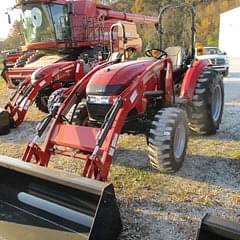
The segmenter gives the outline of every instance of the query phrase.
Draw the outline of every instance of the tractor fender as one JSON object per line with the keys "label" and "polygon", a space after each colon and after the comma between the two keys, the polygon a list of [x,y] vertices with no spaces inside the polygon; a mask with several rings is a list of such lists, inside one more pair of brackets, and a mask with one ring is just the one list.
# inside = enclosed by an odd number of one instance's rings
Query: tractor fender
{"label": "tractor fender", "polygon": [[196,59],[187,71],[184,77],[181,89],[180,96],[182,98],[192,100],[197,81],[200,75],[206,67],[210,64],[209,60],[206,59],[202,60],[198,60]]}

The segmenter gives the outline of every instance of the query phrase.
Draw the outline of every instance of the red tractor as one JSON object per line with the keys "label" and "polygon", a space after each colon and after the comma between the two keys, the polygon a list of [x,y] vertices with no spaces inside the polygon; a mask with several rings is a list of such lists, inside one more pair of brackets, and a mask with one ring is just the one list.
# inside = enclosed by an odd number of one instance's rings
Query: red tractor
{"label": "red tractor", "polygon": [[[202,133],[213,133],[218,129],[221,119],[223,104],[223,90],[222,79],[217,72],[211,69],[208,61],[195,59],[194,48],[194,24],[195,12],[193,7],[188,4],[178,4],[164,7],[160,14],[158,28],[161,38],[164,33],[162,19],[167,10],[174,9],[187,10],[193,22],[192,26],[191,43],[187,50],[181,46],[167,47],[164,51],[160,40],[160,48],[146,49],[146,58],[129,61],[123,61],[118,57],[114,61],[110,61],[89,71],[74,87],[63,92],[54,104],[51,112],[38,126],[36,137],[28,145],[23,157],[23,162],[4,157],[0,161],[3,179],[0,188],[11,205],[18,206],[16,210],[21,213],[30,212],[32,216],[47,220],[49,225],[55,224],[64,232],[69,232],[83,237],[79,239],[88,239],[111,240],[116,239],[121,229],[121,222],[112,185],[104,183],[107,179],[120,134],[125,132],[135,134],[142,133],[146,134],[150,162],[153,167],[161,172],[170,173],[177,171],[182,165],[185,157],[188,138],[188,121],[192,129]],[[67,174],[62,177],[52,170],[40,167],[47,166],[52,155],[62,155],[76,158],[84,161],[83,178]],[[50,124],[49,131],[42,149],[38,146],[37,141]],[[113,56],[119,56],[113,52]]]}
{"label": "red tractor", "polygon": [[210,68],[208,61],[195,59],[194,49],[194,19],[195,13],[193,7],[187,4],[181,4],[176,6],[167,6],[161,12],[159,19],[159,32],[162,39],[162,18],[166,11],[170,9],[188,8],[193,23],[191,27],[192,31],[190,47],[190,51],[186,55],[186,49],[180,46],[168,47],[164,50],[161,46],[162,40],[160,42],[160,48],[148,49],[145,53],[147,57],[133,61],[113,62],[108,62],[92,70],[71,89],[67,90],[54,105],[53,111],[40,125],[38,132],[39,137],[51,121],[51,126],[43,151],[38,146],[35,139],[28,146],[22,160],[29,162],[35,157],[35,161],[40,165],[47,166],[51,156],[55,154],[73,156],[74,151],[74,157],[85,160],[85,166],[83,172],[84,177],[94,178],[106,182],[119,135],[124,132],[135,134],[144,133],[147,138],[150,162],[153,167],[163,172],[176,172],[181,166],[185,157],[188,135],[188,125],[196,132],[207,134],[215,133],[219,126],[222,117],[224,93],[222,78],[218,73]]}
{"label": "red tractor", "polygon": [[[157,18],[113,11],[110,7],[95,3],[95,1],[80,0],[76,1],[67,1],[63,0],[55,1],[50,0],[46,1],[38,1],[34,0],[28,1],[22,0],[17,2],[15,7],[20,10],[24,28],[24,34],[26,41],[26,45],[22,48],[28,51],[19,57],[16,61],[14,68],[6,68],[3,74],[10,88],[16,87],[18,88],[4,108],[9,112],[12,127],[17,127],[24,119],[30,105],[35,101],[38,108],[44,112],[48,113],[48,99],[52,92],[60,88],[67,88],[73,85],[95,65],[97,60],[103,60],[107,58],[110,50],[109,41],[109,32],[111,25],[120,21],[125,27],[128,40],[125,47],[130,51],[140,51],[142,46],[142,42],[137,32],[135,22],[146,23],[152,23],[157,22]],[[122,36],[118,35],[118,31],[115,32],[117,36],[115,46],[122,47]]]}

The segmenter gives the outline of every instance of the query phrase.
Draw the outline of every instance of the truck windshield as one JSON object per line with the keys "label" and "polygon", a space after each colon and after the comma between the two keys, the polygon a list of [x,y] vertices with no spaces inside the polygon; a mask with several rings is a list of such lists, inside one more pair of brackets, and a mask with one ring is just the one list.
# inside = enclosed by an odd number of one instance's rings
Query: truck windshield
{"label": "truck windshield", "polygon": [[21,18],[23,23],[24,31],[24,35],[27,43],[31,43],[53,41],[61,41],[70,38],[70,34],[69,21],[67,12],[67,8],[65,5],[55,4],[27,4],[21,6]]}
{"label": "truck windshield", "polygon": [[217,48],[213,48],[207,47],[209,48],[204,48],[205,54],[208,55],[217,55],[215,54],[220,55],[223,53]]}

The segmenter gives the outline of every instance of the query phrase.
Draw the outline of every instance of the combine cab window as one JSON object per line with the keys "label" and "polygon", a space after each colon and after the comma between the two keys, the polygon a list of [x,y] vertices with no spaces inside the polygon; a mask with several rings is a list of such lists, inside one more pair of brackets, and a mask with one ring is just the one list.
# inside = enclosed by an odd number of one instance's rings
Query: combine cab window
{"label": "combine cab window", "polygon": [[26,4],[28,5],[23,5],[21,11],[22,9],[21,18],[23,23],[25,39],[26,39],[27,43],[43,42],[55,40],[55,35],[53,25],[52,23],[50,11],[47,5],[39,4]]}
{"label": "combine cab window", "polygon": [[70,30],[69,23],[68,14],[66,6],[62,5],[55,4],[51,4],[50,6],[51,12],[53,19],[53,23],[56,35],[56,39],[58,40],[62,40],[69,39],[70,37]]}
{"label": "combine cab window", "polygon": [[44,4],[26,4],[21,7],[21,18],[23,23],[24,31],[24,35],[27,43],[31,43],[52,41],[70,39],[70,32],[69,23],[66,6],[57,4],[52,4],[48,5]]}

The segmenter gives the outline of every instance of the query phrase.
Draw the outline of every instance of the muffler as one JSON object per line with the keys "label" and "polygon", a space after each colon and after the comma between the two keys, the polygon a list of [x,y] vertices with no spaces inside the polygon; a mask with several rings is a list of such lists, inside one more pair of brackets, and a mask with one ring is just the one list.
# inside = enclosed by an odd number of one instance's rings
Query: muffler
{"label": "muffler", "polygon": [[4,109],[0,108],[0,135],[4,135],[9,133],[10,131],[10,116],[9,112]]}
{"label": "muffler", "polygon": [[239,224],[227,221],[215,216],[211,215],[212,214],[207,214],[203,219],[201,223],[200,228],[198,232],[196,240],[240,240],[240,226]]}
{"label": "muffler", "polygon": [[0,239],[15,240],[19,239],[30,240],[55,239],[60,240],[112,240],[117,239],[122,227],[120,215],[115,196],[114,190],[112,184],[106,183],[55,170],[42,167],[16,159],[0,156]]}

